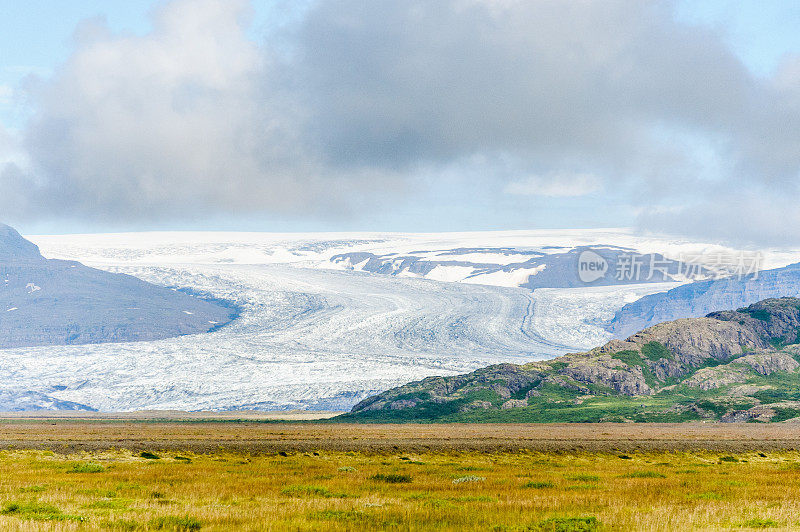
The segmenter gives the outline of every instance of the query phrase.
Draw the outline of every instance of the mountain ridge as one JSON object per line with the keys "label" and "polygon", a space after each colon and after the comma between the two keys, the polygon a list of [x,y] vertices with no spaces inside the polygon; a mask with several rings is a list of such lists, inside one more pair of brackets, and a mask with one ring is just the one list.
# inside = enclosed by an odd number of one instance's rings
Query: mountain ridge
{"label": "mountain ridge", "polygon": [[[437,279],[440,275],[433,275],[441,269],[440,276],[451,275],[462,281],[493,284],[500,279],[514,279],[513,285],[528,289],[592,287],[672,282],[683,281],[690,266],[678,260],[672,260],[659,253],[641,253],[632,248],[606,244],[578,245],[571,248],[548,249],[546,253],[540,250],[503,248],[462,248],[434,251],[414,251],[402,254],[392,253],[379,254],[363,251],[342,253],[331,256],[330,262],[342,268],[392,276],[416,276]],[[582,279],[580,272],[580,262],[585,252],[606,266],[600,274],[590,279]],[[694,265],[693,278],[704,279],[712,277],[715,273],[704,266]],[[497,255],[515,259],[498,263]]]}
{"label": "mountain ridge", "polygon": [[625,305],[617,312],[606,328],[618,338],[624,338],[635,332],[651,325],[684,317],[700,317],[712,312],[727,308],[739,308],[764,299],[785,296],[800,297],[800,262],[783,267],[762,271],[751,275],[693,282],[682,285],[667,291],[644,296],[636,301]]}

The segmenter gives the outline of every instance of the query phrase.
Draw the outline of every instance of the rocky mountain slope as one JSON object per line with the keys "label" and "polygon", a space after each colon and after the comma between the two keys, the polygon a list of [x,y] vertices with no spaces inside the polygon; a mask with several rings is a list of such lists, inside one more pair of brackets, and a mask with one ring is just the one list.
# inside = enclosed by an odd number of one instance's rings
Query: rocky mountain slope
{"label": "rocky mountain slope", "polygon": [[0,224],[0,348],[152,340],[208,331],[228,323],[235,311],[222,304],[149,283],[128,275],[111,273],[87,267],[77,262],[45,259],[34,244],[26,240],[10,227]]}
{"label": "rocky mountain slope", "polygon": [[522,365],[502,364],[488,367],[465,375],[429,378],[394,389],[362,401],[340,420],[373,421],[523,421],[531,422],[606,421],[681,421],[701,419],[728,421],[781,421],[800,417],[800,298],[766,299],[736,311],[717,312],[701,318],[682,319],[653,326],[624,340],[613,340],[605,345],[584,353],[569,354],[549,361]]}
{"label": "rocky mountain slope", "polygon": [[683,318],[704,316],[711,312],[725,309],[742,307],[764,299],[785,296],[800,296],[800,263],[780,268],[762,271],[757,274],[744,277],[732,277],[708,281],[700,281],[680,286],[671,290],[646,296],[625,306],[617,312],[613,320],[609,323],[608,328],[617,338],[624,338],[638,330],[663,322]]}

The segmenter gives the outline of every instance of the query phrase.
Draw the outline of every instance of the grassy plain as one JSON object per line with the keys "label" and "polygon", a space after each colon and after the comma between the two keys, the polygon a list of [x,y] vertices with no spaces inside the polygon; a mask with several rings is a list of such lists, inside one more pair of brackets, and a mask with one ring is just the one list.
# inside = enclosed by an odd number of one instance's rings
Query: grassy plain
{"label": "grassy plain", "polygon": [[478,530],[517,531],[521,530],[580,531],[585,530],[800,529],[800,456],[796,426],[730,425],[483,425],[372,426],[212,422],[166,423],[57,420],[5,420],[0,427],[0,530]]}

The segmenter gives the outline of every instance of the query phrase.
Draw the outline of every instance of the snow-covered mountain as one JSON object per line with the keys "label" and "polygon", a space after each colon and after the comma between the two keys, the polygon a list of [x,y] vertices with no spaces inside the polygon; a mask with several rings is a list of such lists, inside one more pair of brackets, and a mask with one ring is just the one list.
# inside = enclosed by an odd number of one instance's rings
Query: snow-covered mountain
{"label": "snow-covered mountain", "polygon": [[[680,281],[600,286],[590,283],[576,288],[524,288],[525,275],[463,276],[457,266],[439,264],[427,274],[385,275],[351,269],[334,257],[350,253],[368,253],[377,256],[457,257],[474,263],[504,265],[520,262],[519,257],[563,254],[582,247],[616,246],[644,255],[657,253],[676,261],[683,255],[737,251],[699,242],[639,236],[624,230],[567,230],[426,234],[395,234],[145,233],[30,237],[48,258],[79,260],[92,267],[128,274],[158,285],[191,289],[236,302],[242,315],[223,329],[206,334],[143,342],[6,349],[0,358],[0,407],[74,408],[76,404],[101,410],[283,408],[346,409],[371,394],[426,376],[462,373],[501,361],[524,362],[595,347],[611,337],[603,327],[619,308],[643,296],[680,286]],[[764,255],[764,267],[778,267],[800,260],[800,253],[775,249]]]}
{"label": "snow-covered mountain", "polygon": [[[379,255],[367,252],[352,252],[335,255],[329,260],[342,268],[379,274],[502,286],[519,286],[533,290],[539,288],[563,288],[685,281],[689,266],[656,253],[642,254],[633,249],[610,245],[600,244],[592,246],[561,247],[553,246],[543,251],[512,248],[463,248],[429,251],[414,251],[408,254],[390,253]],[[585,252],[591,254],[598,260],[602,260],[606,269],[599,278],[588,281],[581,278],[580,261]],[[715,273],[701,265],[692,272],[694,280],[707,279]]]}
{"label": "snow-covered mountain", "polygon": [[0,224],[0,348],[47,345],[153,340],[188,334],[204,332],[229,323],[233,310],[220,304],[151,284],[134,277],[90,268],[74,261],[48,260],[41,256],[37,246],[23,238],[11,228]]}

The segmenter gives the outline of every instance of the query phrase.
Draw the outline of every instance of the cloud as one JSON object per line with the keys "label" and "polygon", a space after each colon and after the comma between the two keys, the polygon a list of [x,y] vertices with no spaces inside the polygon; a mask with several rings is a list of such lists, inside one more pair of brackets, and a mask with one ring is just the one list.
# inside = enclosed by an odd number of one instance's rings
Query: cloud
{"label": "cloud", "polygon": [[165,5],[154,14],[154,30],[146,36],[113,35],[102,19],[85,20],[76,32],[74,53],[66,64],[38,90],[36,112],[25,134],[25,143],[35,166],[35,173],[45,181],[33,188],[42,213],[113,220],[200,216],[204,213],[265,211],[279,214],[296,210],[345,208],[353,198],[375,186],[375,172],[367,178],[356,170],[345,176],[327,170],[297,141],[302,120],[299,112],[283,90],[276,88],[270,51],[246,38],[249,10],[246,1],[178,0]]}
{"label": "cloud", "polygon": [[[24,135],[35,193],[26,204],[37,205],[39,214],[137,220],[195,216],[199,212],[225,213],[264,212],[281,214],[336,213],[390,204],[401,193],[413,194],[422,174],[432,181],[471,160],[498,161],[481,167],[482,179],[495,179],[498,191],[570,196],[599,192],[598,183],[651,210],[689,200],[707,207],[723,200],[725,189],[757,187],[763,197],[796,197],[800,157],[800,60],[789,57],[772,79],[752,75],[715,31],[675,21],[673,2],[608,1],[530,2],[515,0],[329,0],[312,2],[260,43],[247,38],[249,5],[241,0],[173,0],[154,13],[153,31],[145,36],[114,35],[101,20],[86,21],[78,30],[73,55],[34,96],[36,114]],[[730,220],[731,227],[748,223],[749,210]],[[17,206],[0,198],[0,208],[12,213]],[[782,228],[766,224],[762,230],[778,235]]]}
{"label": "cloud", "polygon": [[504,189],[506,193],[518,195],[527,195],[553,197],[574,197],[587,195],[601,190],[602,182],[596,175],[578,173],[576,174],[551,174],[544,176],[530,176],[525,179],[509,182]]}
{"label": "cloud", "polygon": [[7,164],[25,165],[26,159],[26,154],[20,143],[19,136],[14,132],[7,129],[0,123],[0,171]]}
{"label": "cloud", "polygon": [[[719,191],[753,184],[763,187],[765,195],[796,197],[800,159],[800,69],[786,65],[773,80],[754,76],[732,52],[721,35],[706,28],[679,23],[673,18],[673,2],[610,1],[545,2],[453,0],[432,3],[421,0],[385,1],[337,0],[318,3],[308,14],[295,39],[297,61],[292,67],[302,99],[316,127],[304,131],[306,141],[324,153],[328,164],[344,167],[355,165],[411,171],[420,163],[445,166],[480,155],[503,162],[493,169],[501,189],[521,191],[526,175],[544,176],[531,184],[543,188],[548,177],[554,190],[563,189],[562,175],[574,167],[601,178],[614,193],[626,193],[634,206],[657,206],[661,203],[696,202],[698,192],[705,195],[704,203],[713,204],[726,196]],[[749,210],[730,220],[731,227],[748,223]],[[767,229],[776,235],[785,233],[779,224]],[[708,236],[723,235],[710,224]],[[508,172],[510,159],[519,173]]]}

